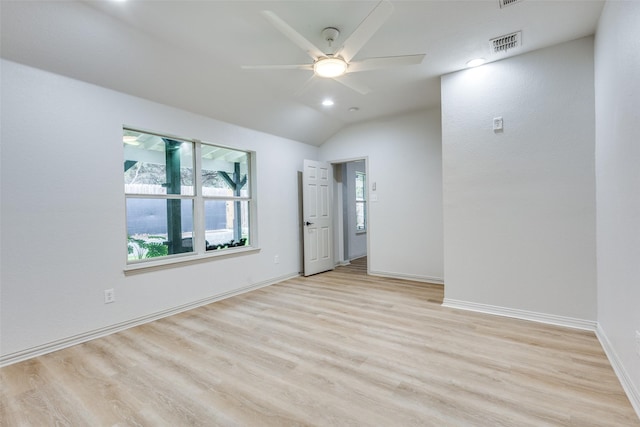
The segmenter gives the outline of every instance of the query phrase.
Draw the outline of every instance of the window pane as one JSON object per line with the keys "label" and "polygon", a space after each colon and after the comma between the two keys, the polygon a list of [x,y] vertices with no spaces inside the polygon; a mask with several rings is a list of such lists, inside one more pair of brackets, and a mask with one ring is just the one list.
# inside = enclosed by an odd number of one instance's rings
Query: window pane
{"label": "window pane", "polygon": [[237,201],[205,200],[205,236],[207,244],[207,250],[217,250],[231,247],[249,245],[249,201]]}
{"label": "window pane", "polygon": [[193,170],[193,143],[124,129],[123,140],[125,161],[124,162],[125,194],[173,194],[194,195]]}
{"label": "window pane", "polygon": [[356,200],[365,200],[365,174],[360,172],[356,172],[355,178],[355,186]]}
{"label": "window pane", "polygon": [[157,257],[180,253],[193,252],[192,236],[193,230],[193,200],[161,199],[127,198],[126,203],[128,246],[128,260],[136,260]]}
{"label": "window pane", "polygon": [[202,190],[204,196],[236,196],[249,197],[248,177],[249,165],[249,156],[247,152],[218,147],[202,144],[201,148],[202,176]]}
{"label": "window pane", "polygon": [[358,231],[362,231],[366,229],[366,222],[365,218],[366,210],[366,206],[365,202],[356,202],[356,230]]}

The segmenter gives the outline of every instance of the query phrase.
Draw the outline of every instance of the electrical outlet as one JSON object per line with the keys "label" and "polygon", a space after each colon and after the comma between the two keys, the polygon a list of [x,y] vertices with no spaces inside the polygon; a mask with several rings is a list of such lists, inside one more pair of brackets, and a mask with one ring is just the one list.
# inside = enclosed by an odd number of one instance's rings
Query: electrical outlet
{"label": "electrical outlet", "polygon": [[274,258],[274,264],[279,264],[279,255],[275,255]]}
{"label": "electrical outlet", "polygon": [[498,131],[503,130],[503,118],[501,117],[495,117],[493,120],[493,129],[494,131]]}
{"label": "electrical outlet", "polygon": [[104,290],[104,300],[105,304],[111,303],[115,302],[115,292],[113,288],[111,289]]}

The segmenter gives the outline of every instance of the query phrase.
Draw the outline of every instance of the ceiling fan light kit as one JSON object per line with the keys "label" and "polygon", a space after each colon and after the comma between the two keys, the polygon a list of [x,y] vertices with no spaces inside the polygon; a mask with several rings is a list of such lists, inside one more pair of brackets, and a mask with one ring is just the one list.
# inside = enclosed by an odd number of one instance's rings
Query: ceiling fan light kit
{"label": "ceiling fan light kit", "polygon": [[326,57],[318,59],[313,65],[313,68],[315,75],[325,78],[333,78],[338,77],[344,75],[347,71],[348,65],[342,58],[338,57]]}

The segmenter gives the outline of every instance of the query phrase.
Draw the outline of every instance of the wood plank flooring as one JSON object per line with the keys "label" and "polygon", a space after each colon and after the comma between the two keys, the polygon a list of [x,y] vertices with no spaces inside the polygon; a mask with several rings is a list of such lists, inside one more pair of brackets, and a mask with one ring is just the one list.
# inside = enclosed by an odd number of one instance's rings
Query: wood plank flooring
{"label": "wood plank flooring", "polygon": [[0,413],[3,426],[302,426],[640,426],[637,418],[594,333],[444,308],[440,306],[443,296],[443,286],[366,276],[365,258],[345,267],[311,277],[294,279],[1,369]]}

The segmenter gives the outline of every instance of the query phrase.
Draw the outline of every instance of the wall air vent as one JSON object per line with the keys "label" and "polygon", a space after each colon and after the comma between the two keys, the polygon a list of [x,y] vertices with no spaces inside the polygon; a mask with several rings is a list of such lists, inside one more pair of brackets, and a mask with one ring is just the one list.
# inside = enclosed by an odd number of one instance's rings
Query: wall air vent
{"label": "wall air vent", "polygon": [[503,8],[511,5],[517,3],[521,2],[523,0],[499,0],[499,4],[500,8]]}
{"label": "wall air vent", "polygon": [[497,54],[504,53],[510,50],[521,47],[521,43],[522,37],[521,31],[516,32],[497,37],[490,40],[490,50],[493,54]]}

